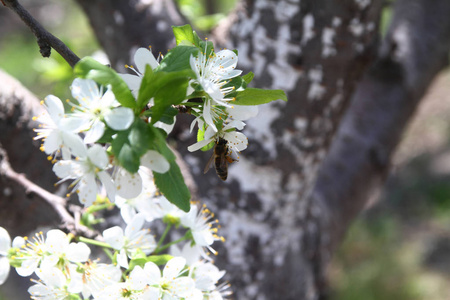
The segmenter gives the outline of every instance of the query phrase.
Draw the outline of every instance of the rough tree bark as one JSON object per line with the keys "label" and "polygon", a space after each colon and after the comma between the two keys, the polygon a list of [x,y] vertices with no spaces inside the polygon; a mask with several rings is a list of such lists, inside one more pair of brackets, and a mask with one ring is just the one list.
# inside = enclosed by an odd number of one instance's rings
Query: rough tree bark
{"label": "rough tree bark", "polygon": [[[260,87],[285,89],[290,102],[265,105],[256,119],[249,121],[245,133],[249,136],[250,144],[238,163],[231,165],[228,182],[224,184],[214,176],[200,174],[209,154],[190,154],[184,149],[193,142],[181,129],[173,136],[194,174],[200,196],[218,215],[227,242],[217,258],[217,264],[226,270],[237,299],[317,299],[326,297],[325,273],[326,265],[349,224],[363,207],[373,190],[379,188],[388,170],[391,155],[409,118],[433,77],[445,66],[450,43],[450,3],[445,0],[398,0],[389,32],[380,44],[378,36],[380,15],[383,5],[383,0],[256,0],[241,2],[238,8],[215,32],[215,40],[230,48],[237,48],[239,52],[239,67],[255,71],[255,84]],[[171,46],[170,26],[184,23],[170,0],[133,1],[77,0],[88,16],[100,42],[111,59],[113,66],[131,63],[130,49],[151,44],[159,52]]]}

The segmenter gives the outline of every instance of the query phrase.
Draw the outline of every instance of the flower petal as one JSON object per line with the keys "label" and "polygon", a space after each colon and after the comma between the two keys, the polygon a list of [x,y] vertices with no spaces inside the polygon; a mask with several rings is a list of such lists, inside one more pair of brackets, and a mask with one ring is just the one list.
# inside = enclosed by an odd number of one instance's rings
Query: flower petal
{"label": "flower petal", "polygon": [[62,101],[57,97],[53,95],[48,95],[45,99],[45,103],[50,116],[55,122],[55,123],[64,117],[64,107]]}
{"label": "flower petal", "polygon": [[193,145],[188,146],[188,151],[193,152],[198,150],[209,144],[213,139],[212,138],[210,139],[206,139],[193,144]]}
{"label": "flower petal", "polygon": [[108,157],[105,150],[101,145],[95,144],[87,150],[88,157],[91,162],[92,163],[98,167],[102,169],[106,168],[109,162]]}
{"label": "flower petal", "polygon": [[140,161],[142,166],[149,168],[155,172],[160,173],[164,173],[168,171],[170,167],[170,165],[166,158],[158,152],[153,150],[149,150],[144,156],[142,156]]}
{"label": "flower petal", "polygon": [[131,124],[133,123],[134,119],[134,114],[132,110],[132,109],[124,107],[120,107],[111,110],[106,113],[104,117],[106,122],[108,126],[115,130],[124,130],[128,129]]}
{"label": "flower petal", "polygon": [[117,195],[126,199],[131,199],[137,197],[142,191],[142,179],[139,173],[132,174],[123,168],[119,168],[116,174],[115,181]]}
{"label": "flower petal", "polygon": [[246,120],[255,117],[258,113],[258,108],[256,105],[250,106],[235,105],[230,108],[226,109],[230,117],[236,120]]}
{"label": "flower petal", "polygon": [[103,237],[106,243],[107,243],[117,250],[121,249],[124,244],[124,236],[122,228],[119,227],[119,226],[115,226],[110,228],[103,231]]}
{"label": "flower petal", "polygon": [[85,105],[86,101],[87,100],[91,100],[90,101],[96,98],[100,98],[100,94],[99,89],[95,81],[88,79],[84,79],[76,78],[73,82],[71,86],[72,95],[80,104],[81,105]]}
{"label": "flower petal", "polygon": [[0,257],[0,285],[2,285],[6,280],[9,274],[10,268],[10,266],[9,261],[7,257]]}
{"label": "flower petal", "polygon": [[2,255],[6,256],[7,252],[11,246],[11,239],[8,232],[2,227],[0,227],[0,255]]}
{"label": "flower petal", "polygon": [[67,249],[66,254],[67,259],[68,259],[73,262],[84,262],[88,260],[91,252],[90,248],[84,243],[79,242],[81,243],[70,243]]}
{"label": "flower petal", "polygon": [[170,260],[167,263],[163,270],[163,277],[170,280],[179,276],[180,272],[182,271],[186,264],[186,260],[182,257],[175,257]]}
{"label": "flower petal", "polygon": [[103,136],[105,129],[105,124],[101,121],[97,119],[93,122],[93,123],[91,128],[87,131],[84,139],[84,143],[89,144],[94,143]]}
{"label": "flower petal", "polygon": [[145,66],[146,64],[150,65],[151,68],[154,69],[159,66],[159,65],[151,51],[145,48],[139,48],[136,52],[134,58],[135,64],[139,71],[143,74],[145,71]]}

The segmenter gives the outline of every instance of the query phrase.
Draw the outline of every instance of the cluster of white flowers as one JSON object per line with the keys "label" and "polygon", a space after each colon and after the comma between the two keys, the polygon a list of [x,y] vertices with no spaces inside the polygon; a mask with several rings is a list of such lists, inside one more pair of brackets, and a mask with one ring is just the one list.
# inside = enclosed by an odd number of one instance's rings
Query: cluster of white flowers
{"label": "cluster of white flowers", "polygon": [[[127,223],[125,230],[117,225],[103,231],[101,242],[80,238],[83,242],[70,242],[74,237],[56,229],[50,230],[44,235],[41,231],[31,238],[17,236],[12,243],[8,232],[0,226],[0,284],[4,283],[12,265],[20,276],[37,276],[39,280],[31,279],[34,284],[28,290],[32,299],[99,299],[142,299],[157,300],[161,299],[220,300],[231,294],[227,284],[217,284],[225,273],[214,266],[207,251],[215,252],[211,246],[215,240],[224,240],[216,234],[216,220],[212,219],[211,213],[204,207],[200,212],[197,205],[192,204],[190,212],[186,213],[169,202],[162,195],[155,198],[151,190],[157,190],[154,186],[145,193],[146,199],[141,195],[137,198],[121,202],[121,209]],[[180,241],[186,241],[181,251],[174,241],[164,245],[156,242],[155,238],[144,225],[146,220],[153,221],[157,219],[163,220],[169,225],[181,225],[188,232]],[[110,255],[113,259],[110,264],[89,260],[91,251],[87,243],[95,244],[116,253]],[[169,248],[170,255],[162,271],[159,266],[152,261],[152,255]],[[136,259],[142,261],[143,257],[146,263],[136,264]]]}
{"label": "cluster of white flowers", "polygon": [[[96,199],[98,193],[104,189],[110,200],[114,201],[116,195],[127,197],[135,197],[141,193],[142,187],[139,173],[131,174],[111,161],[107,153],[108,144],[95,143],[105,134],[106,125],[115,130],[120,131],[128,129],[133,122],[135,117],[133,112],[130,108],[120,107],[112,91],[108,87],[104,93],[102,87],[92,80],[76,78],[71,86],[72,95],[79,102],[76,104],[68,101],[72,108],[70,113],[66,113],[62,102],[57,96],[48,95],[42,103],[47,110],[35,119],[40,122],[39,128],[34,130],[38,133],[35,139],[45,139],[41,148],[55,164],[53,168],[56,175],[61,178],[60,182],[68,180],[73,180],[71,185],[79,197],[80,202],[86,206],[91,206]],[[141,157],[141,164],[143,171],[150,169],[155,172],[164,173],[169,170],[169,163],[161,154],[153,150],[149,150],[146,154]]]}
{"label": "cluster of white flowers", "polygon": [[[198,125],[197,143],[187,147],[189,151],[204,150],[221,141],[226,141],[226,158],[238,158],[238,153],[247,148],[248,139],[241,131],[245,125],[244,121],[259,113],[256,105],[277,99],[254,96],[255,100],[242,95],[254,74],[241,75],[242,71],[236,69],[238,57],[236,53],[226,49],[215,53],[210,42],[201,41],[189,26],[174,28],[175,35],[184,32],[193,39],[178,41],[171,53],[160,61],[147,49],[139,47],[134,56],[136,67],[128,66],[135,74],[119,74],[90,58],[82,59],[75,67],[76,78],[70,87],[74,101],[68,100],[64,103],[57,96],[49,95],[42,102],[46,111],[34,119],[40,122],[35,139],[43,141],[41,148],[53,164],[53,170],[60,179],[58,183],[71,180],[70,187],[84,207],[82,220],[87,227],[99,222],[93,212],[116,205],[127,227],[114,226],[105,230],[94,240],[65,233],[56,229],[38,233],[30,239],[18,236],[12,241],[7,231],[0,227],[0,285],[6,280],[12,266],[20,276],[35,276],[34,285],[28,289],[32,299],[149,299],[220,300],[231,294],[226,283],[218,284],[226,272],[215,267],[210,254],[218,254],[212,247],[215,241],[225,241],[217,234],[218,222],[207,208],[196,203],[189,203],[190,196],[172,152],[164,140],[175,124],[177,110],[184,106],[187,112],[195,116],[190,127],[191,132]],[[158,240],[149,232],[148,223],[161,220],[167,227]],[[103,247],[110,263],[90,259],[91,246]],[[177,61],[172,68],[168,68],[170,59]],[[172,234],[172,230],[177,230],[177,235]],[[178,243],[184,243],[180,249]]]}
{"label": "cluster of white flowers", "polygon": [[[238,157],[238,153],[246,149],[248,144],[248,139],[243,133],[235,131],[244,129],[245,124],[243,121],[256,116],[258,112],[258,107],[254,105],[250,106],[232,105],[235,98],[228,95],[234,91],[234,86],[226,86],[232,79],[240,75],[242,71],[236,69],[238,58],[234,52],[226,49],[218,52],[207,55],[205,48],[205,52],[199,52],[197,57],[191,55],[190,60],[190,65],[196,76],[190,82],[187,92],[187,98],[195,91],[200,89],[204,91],[202,98],[203,101],[199,103],[195,102],[184,101],[183,104],[191,106],[191,113],[197,117],[191,123],[190,129],[191,133],[197,123],[200,130],[205,130],[204,139],[188,147],[189,152],[196,151],[211,143],[221,138],[227,141],[228,148],[234,157]],[[145,66],[148,65],[153,69],[158,67],[159,63],[150,50],[143,48],[139,48],[136,52],[134,58],[136,67],[125,65],[130,69],[134,71],[135,75],[127,74],[120,74],[131,90],[135,93],[137,93],[141,83]],[[157,121],[156,126],[162,128],[169,133],[174,127]]]}

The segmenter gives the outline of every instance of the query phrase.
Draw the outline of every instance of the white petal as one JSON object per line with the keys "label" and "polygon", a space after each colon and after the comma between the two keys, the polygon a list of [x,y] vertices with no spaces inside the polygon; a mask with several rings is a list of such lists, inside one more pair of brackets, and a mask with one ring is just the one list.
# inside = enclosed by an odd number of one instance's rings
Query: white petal
{"label": "white petal", "polygon": [[246,124],[240,120],[232,120],[232,121],[225,125],[223,129],[225,131],[227,131],[229,129],[235,128],[239,130],[242,130]]}
{"label": "white petal", "polygon": [[154,287],[148,287],[140,297],[140,300],[157,300],[161,299],[159,289]]}
{"label": "white petal", "polygon": [[206,230],[198,231],[194,231],[192,232],[195,242],[200,246],[208,246],[214,243],[214,238],[210,230],[208,229],[204,229]]}
{"label": "white petal", "polygon": [[225,73],[225,74],[221,76],[221,79],[224,80],[228,79],[233,78],[240,75],[241,73],[242,75],[242,71],[240,70],[233,69],[235,70],[230,70]]}
{"label": "white petal", "polygon": [[19,236],[17,237],[15,237],[12,243],[12,247],[17,248],[19,248],[26,244],[26,242],[24,238]]}
{"label": "white petal", "polygon": [[6,280],[9,274],[10,268],[10,266],[9,261],[7,257],[0,257],[0,285],[2,285]]}
{"label": "white petal", "polygon": [[161,278],[161,271],[157,265],[155,263],[151,262],[147,262],[144,266],[144,271],[145,271],[149,281],[148,283],[151,285],[159,284],[159,282]]}
{"label": "white petal", "polygon": [[128,281],[132,290],[142,290],[147,285],[147,281],[146,274],[143,269],[139,266],[136,266],[132,271],[129,276],[129,281]]}
{"label": "white petal", "polygon": [[105,125],[102,121],[98,120],[95,120],[91,128],[87,131],[84,139],[84,143],[89,144],[94,143],[103,136],[105,129],[106,126]]}
{"label": "white petal", "polygon": [[124,236],[122,228],[118,226],[114,226],[114,227],[107,229],[103,232],[103,237],[105,241],[105,242],[112,246],[114,249],[118,250],[122,248],[124,244]]}
{"label": "white petal", "polygon": [[23,277],[27,277],[34,273],[34,272],[37,268],[39,264],[40,260],[36,259],[28,259],[23,261],[20,267],[16,268],[16,272],[21,276]]}
{"label": "white petal", "polygon": [[73,168],[74,164],[72,161],[68,160],[63,160],[56,162],[53,167],[53,171],[59,178],[68,179],[75,178],[73,175]]}
{"label": "white petal", "polygon": [[45,103],[50,116],[56,122],[60,119],[64,117],[64,107],[62,101],[57,97],[52,95],[48,95],[45,99]]}
{"label": "white petal", "polygon": [[180,272],[182,271],[186,264],[186,260],[182,257],[175,257],[168,261],[168,262],[164,268],[163,271],[163,277],[170,280],[179,276]]}
{"label": "white petal", "polygon": [[136,75],[128,74],[119,74],[119,75],[125,82],[129,88],[129,89],[133,91],[137,91],[139,90],[142,79],[142,78]]}
{"label": "white petal", "polygon": [[164,173],[168,171],[170,167],[170,165],[166,158],[158,152],[153,150],[149,150],[146,154],[142,156],[140,161],[142,166],[144,166],[158,173]]}
{"label": "white petal", "polygon": [[131,221],[127,226],[125,230],[125,236],[128,238],[132,237],[133,234],[141,230],[144,224],[145,220],[145,218],[143,214],[136,214]]}
{"label": "white petal", "polygon": [[36,271],[36,273],[40,279],[44,281],[48,286],[57,287],[61,287],[65,285],[66,281],[66,279],[62,271],[57,268],[49,268],[47,269],[41,268]]}
{"label": "white petal", "polygon": [[68,238],[66,234],[60,230],[56,229],[54,229],[47,232],[45,244],[46,244],[47,248],[50,253],[65,252],[65,251],[69,244],[69,242]]}
{"label": "white petal", "polygon": [[222,69],[234,68],[237,64],[238,57],[237,56],[234,52],[228,49],[224,49],[216,53],[217,64],[218,63],[224,68]]}
{"label": "white petal", "polygon": [[126,199],[131,199],[137,197],[142,191],[142,179],[139,173],[132,174],[123,168],[120,168],[116,174],[115,181],[117,195]]}
{"label": "white petal", "polygon": [[97,85],[94,80],[76,78],[73,82],[71,86],[72,96],[79,101],[80,105],[84,104],[86,100],[90,101],[95,98],[99,98],[101,96]]}
{"label": "white petal", "polygon": [[246,120],[255,117],[258,113],[258,107],[254,105],[252,106],[235,105],[230,108],[226,109],[230,117],[237,120]]}
{"label": "white petal", "polygon": [[68,247],[66,252],[66,256],[70,261],[75,262],[84,262],[88,260],[91,252],[90,248],[85,244],[80,242],[81,243],[70,243]]}
{"label": "white petal", "polygon": [[238,151],[242,151],[246,149],[248,145],[248,140],[246,136],[243,133],[239,132],[229,132],[224,135],[224,138],[229,142],[229,146],[237,150]]}
{"label": "white petal", "polygon": [[2,227],[0,227],[0,255],[2,255],[6,256],[7,252],[11,246],[11,239],[8,232]]}
{"label": "white petal", "polygon": [[87,150],[88,157],[90,161],[98,167],[102,169],[106,168],[109,162],[108,157],[106,153],[106,150],[101,146],[97,144],[95,144]]}
{"label": "white petal", "polygon": [[105,171],[100,171],[102,172],[98,172],[97,175],[99,179],[106,191],[106,193],[109,199],[113,202],[115,201],[115,197],[116,187],[110,175]]}
{"label": "white petal", "polygon": [[128,258],[126,253],[124,249],[122,249],[117,256],[117,259],[118,265],[126,269],[128,269],[129,264],[128,262]]}
{"label": "white petal", "polygon": [[45,139],[43,144],[45,153],[50,155],[57,151],[60,147],[62,143],[62,138],[61,140],[62,133],[57,129],[54,130],[53,129]]}
{"label": "white petal", "polygon": [[139,48],[136,52],[134,58],[135,63],[138,70],[143,74],[145,71],[145,66],[146,64],[150,65],[151,68],[154,69],[159,66],[159,64],[156,60],[151,51],[145,48]]}
{"label": "white petal", "polygon": [[134,114],[132,110],[132,109],[124,107],[120,107],[111,110],[105,114],[104,118],[109,127],[110,127],[115,130],[124,130],[128,129],[133,122],[134,120]]}
{"label": "white petal", "polygon": [[209,144],[213,139],[206,139],[201,141],[200,141],[190,146],[187,147],[188,151],[193,152],[198,150]]}
{"label": "white petal", "polygon": [[176,117],[174,117],[174,122],[171,124],[167,124],[163,122],[159,121],[155,122],[154,127],[163,129],[167,134],[171,133],[175,125],[176,119]]}
{"label": "white petal", "polygon": [[[121,215],[126,224],[130,223],[133,218],[137,213],[135,209],[130,205],[126,204],[122,206],[120,210]],[[116,199],[116,204],[117,202],[117,197]]]}
{"label": "white petal", "polygon": [[74,117],[70,116],[71,117],[65,117],[61,119],[58,123],[58,127],[59,126],[61,130],[66,131],[73,132],[77,132],[77,133],[81,131],[87,129],[86,122],[86,120],[78,117]]}
{"label": "white petal", "polygon": [[176,278],[173,282],[171,286],[171,291],[177,296],[183,298],[190,296],[194,291],[195,285],[195,283],[193,279],[188,277],[179,277],[181,278]]}
{"label": "white petal", "polygon": [[112,88],[108,88],[104,94],[102,96],[100,100],[101,106],[104,108],[111,108],[120,105],[118,101],[117,101],[113,92],[111,89]]}
{"label": "white petal", "polygon": [[203,113],[203,117],[206,123],[216,132],[217,132],[217,129],[213,121],[211,114],[211,109],[212,109],[210,100],[206,100],[204,106]]}
{"label": "white petal", "polygon": [[75,156],[80,157],[86,157],[87,153],[87,151],[86,147],[81,138],[78,134],[67,132],[61,132],[61,135],[63,143],[69,148],[71,153]]}
{"label": "white petal", "polygon": [[97,192],[97,185],[95,180],[95,176],[92,174],[86,174],[85,176],[81,178],[81,179],[77,185],[77,192],[79,199],[80,202],[86,207],[91,206],[94,202],[96,200]]}

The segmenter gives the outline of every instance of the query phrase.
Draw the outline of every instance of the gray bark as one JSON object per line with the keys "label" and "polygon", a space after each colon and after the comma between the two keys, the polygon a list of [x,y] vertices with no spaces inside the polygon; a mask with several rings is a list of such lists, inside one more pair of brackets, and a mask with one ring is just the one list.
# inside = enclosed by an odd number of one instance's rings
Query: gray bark
{"label": "gray bark", "polygon": [[[390,159],[406,124],[433,77],[445,66],[450,40],[450,2],[443,0],[399,0],[389,32],[380,45],[378,35],[379,20],[383,2],[379,0],[367,1],[336,0],[270,1],[255,0],[242,2],[238,10],[215,31],[215,40],[230,48],[237,48],[239,52],[238,68],[255,71],[255,83],[257,87],[285,89],[289,98],[288,104],[277,102],[262,107],[258,118],[249,121],[244,133],[249,136],[250,146],[241,156],[240,161],[231,165],[228,181],[224,184],[216,177],[201,174],[210,153],[186,153],[186,146],[194,142],[194,138],[185,138],[184,128],[178,128],[173,136],[178,143],[178,148],[192,169],[200,197],[217,214],[222,226],[221,233],[227,240],[216,258],[218,266],[227,270],[236,299],[317,299],[327,297],[325,271],[327,263],[350,223],[363,208],[371,192],[379,188],[389,168]],[[172,42],[169,25],[184,23],[170,0],[153,0],[151,5],[137,0],[122,1],[78,0],[88,16],[100,42],[114,65],[131,64],[131,48],[151,44],[155,50],[165,52]],[[180,123],[189,123],[189,117],[180,116]],[[11,122],[8,116],[2,122]]]}

